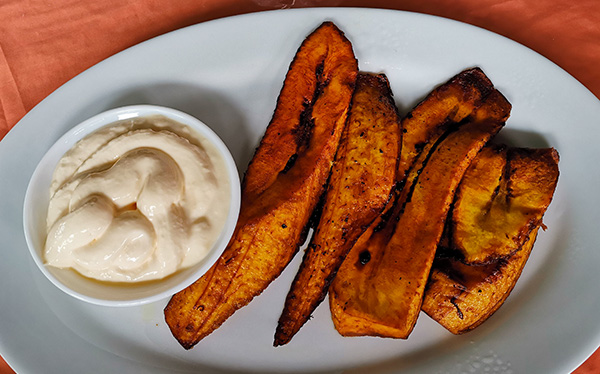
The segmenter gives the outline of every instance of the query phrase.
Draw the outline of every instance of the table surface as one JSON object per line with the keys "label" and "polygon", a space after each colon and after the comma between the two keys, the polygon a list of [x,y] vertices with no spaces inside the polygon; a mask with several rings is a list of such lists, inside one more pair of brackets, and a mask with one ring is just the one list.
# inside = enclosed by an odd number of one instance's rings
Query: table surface
{"label": "table surface", "polygon": [[[320,6],[369,7],[412,11],[450,18],[484,28],[512,39],[540,53],[560,66],[586,86],[596,97],[600,97],[600,35],[600,0],[586,0],[568,2],[557,0],[432,0],[426,1],[410,0],[180,0],[173,2],[154,0],[133,0],[125,2],[117,0],[5,0],[0,5],[0,139],[30,110],[54,90],[79,73],[117,52],[155,36],[196,23],[239,14],[275,9]],[[600,373],[600,350],[597,350],[574,374]],[[0,374],[13,373],[9,366],[0,358]]]}

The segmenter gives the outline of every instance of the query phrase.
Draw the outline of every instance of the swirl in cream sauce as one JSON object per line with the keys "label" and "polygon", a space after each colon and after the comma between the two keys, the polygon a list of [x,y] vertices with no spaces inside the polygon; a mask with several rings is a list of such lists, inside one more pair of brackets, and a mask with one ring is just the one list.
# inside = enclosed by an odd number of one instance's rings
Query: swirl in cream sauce
{"label": "swirl in cream sauce", "polygon": [[71,268],[88,277],[104,281],[121,282],[134,282],[159,279],[199,263],[210,250],[223,228],[230,205],[230,183],[226,170],[225,162],[215,147],[204,138],[186,126],[159,115],[120,121],[107,126],[85,137],[62,157],[53,175],[47,221],[47,236],[45,248],[45,261],[47,265],[62,268]]}

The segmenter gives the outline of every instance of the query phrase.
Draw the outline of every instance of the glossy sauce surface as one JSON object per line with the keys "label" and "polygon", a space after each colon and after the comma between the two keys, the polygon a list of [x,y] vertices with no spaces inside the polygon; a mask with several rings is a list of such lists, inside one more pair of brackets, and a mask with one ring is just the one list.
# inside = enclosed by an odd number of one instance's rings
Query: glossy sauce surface
{"label": "glossy sauce surface", "polygon": [[179,123],[162,116],[153,116],[120,121],[109,125],[85,137],[63,156],[54,173],[50,191],[50,200],[47,219],[47,237],[45,249],[45,261],[47,265],[63,268],[73,268],[85,276],[103,281],[132,282],[159,279],[195,264],[202,260],[218,237],[224,224],[229,207],[229,184],[224,161],[214,146],[200,135]]}

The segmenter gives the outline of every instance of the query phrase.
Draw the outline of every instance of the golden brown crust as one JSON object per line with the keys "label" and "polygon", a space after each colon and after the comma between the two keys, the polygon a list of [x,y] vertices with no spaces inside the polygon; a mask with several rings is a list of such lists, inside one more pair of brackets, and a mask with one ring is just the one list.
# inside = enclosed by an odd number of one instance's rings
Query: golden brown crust
{"label": "golden brown crust", "polygon": [[[558,180],[558,153],[552,148],[541,149],[511,148],[492,146],[483,149],[466,173],[456,198],[453,216],[449,231],[457,231],[458,222],[462,224],[460,235],[469,235],[463,242],[468,244],[472,253],[488,256],[492,253],[502,253],[507,255],[497,256],[483,264],[466,264],[464,258],[438,257],[434,262],[424,299],[422,310],[452,333],[461,334],[477,327],[493,314],[504,302],[514,287],[524,267],[532,249],[546,209],[552,199]],[[460,220],[466,220],[472,231],[465,231],[466,224]]]}
{"label": "golden brown crust", "polygon": [[[510,112],[510,105],[498,91],[492,91],[481,105],[456,129],[452,128],[416,156],[416,161],[410,169],[396,208],[391,218],[381,231],[375,233],[363,247],[355,246],[340,269],[337,277],[330,290],[330,305],[335,326],[342,335],[372,335],[406,339],[412,330],[420,311],[424,289],[438,243],[442,234],[445,220],[454,196],[454,192],[470,162],[489,139],[499,131]],[[365,253],[369,254],[370,262],[361,261]]]}
{"label": "golden brown crust", "polygon": [[351,44],[334,24],[326,22],[305,39],[290,66],[272,119],[246,173],[242,190],[242,205],[239,220],[232,238],[224,253],[214,266],[194,284],[173,296],[165,309],[165,319],[173,334],[184,348],[189,349],[219,326],[238,309],[244,306],[265,289],[282,271],[296,252],[305,233],[305,228],[324,188],[346,119],[358,69]]}
{"label": "golden brown crust", "polygon": [[[402,137],[400,157],[396,177],[398,188],[384,209],[384,213],[375,220],[359,238],[352,251],[355,258],[368,244],[375,247],[382,246],[388,241],[395,225],[387,225],[388,221],[394,219],[393,207],[398,205],[398,201],[404,200],[408,189],[401,187],[411,183],[407,178],[408,171],[413,165],[417,156],[422,153],[427,154],[439,138],[450,129],[455,128],[479,106],[495,90],[489,78],[478,68],[472,68],[461,72],[433,90],[429,95],[418,104],[402,119],[401,126]],[[342,273],[342,278],[346,276],[351,277],[357,275],[350,271]]]}
{"label": "golden brown crust", "polygon": [[454,334],[462,334],[472,330],[487,320],[504,302],[511,292],[520,276],[533,247],[539,227],[536,227],[530,234],[522,249],[509,258],[501,260],[482,266],[467,265],[458,260],[448,258],[436,259],[432,269],[423,301],[422,310],[433,319]]}
{"label": "golden brown crust", "polygon": [[533,230],[539,226],[543,216],[551,201],[558,177],[558,154],[554,149],[500,148],[495,147],[483,150],[470,167],[457,192],[452,215],[452,224],[449,231],[451,238],[450,246],[462,254],[464,263],[485,264],[511,255],[521,248]]}
{"label": "golden brown crust", "polygon": [[395,182],[399,143],[399,124],[400,120],[386,76],[359,73],[350,113],[332,171],[319,224],[305,253],[303,261],[289,292],[277,328],[274,342],[275,346],[286,344],[309,318],[311,314],[324,298],[331,282],[348,251],[370,223],[379,215],[387,202]]}
{"label": "golden brown crust", "polygon": [[423,150],[426,145],[434,143],[437,138],[450,128],[455,126],[472,113],[494,90],[493,84],[480,68],[472,68],[461,72],[435,89],[422,101],[410,111],[402,121],[402,127],[403,135],[398,174],[399,179],[404,179],[416,158]]}

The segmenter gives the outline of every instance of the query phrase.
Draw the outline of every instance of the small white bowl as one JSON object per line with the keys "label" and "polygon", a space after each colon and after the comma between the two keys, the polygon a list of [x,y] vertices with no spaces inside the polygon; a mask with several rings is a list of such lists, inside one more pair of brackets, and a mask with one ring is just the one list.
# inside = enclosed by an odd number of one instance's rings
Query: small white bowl
{"label": "small white bowl", "polygon": [[[200,277],[216,262],[231,238],[238,218],[241,198],[240,182],[235,161],[223,141],[207,126],[196,118],[176,110],[159,106],[143,105],[135,105],[109,110],[99,114],[77,125],[59,139],[47,152],[41,160],[31,177],[25,196],[23,218],[25,238],[31,254],[40,271],[57,287],[71,296],[93,304],[108,306],[129,306],[145,304],[163,299],[187,287]],[[44,265],[43,256],[46,233],[46,219],[49,200],[49,190],[54,170],[61,157],[81,139],[92,132],[117,121],[130,118],[151,116],[162,115],[190,127],[214,145],[224,159],[230,181],[230,207],[225,224],[219,237],[205,258],[195,266],[181,270],[172,275],[160,280],[129,284],[102,282],[85,277],[73,270],[56,268]]]}

